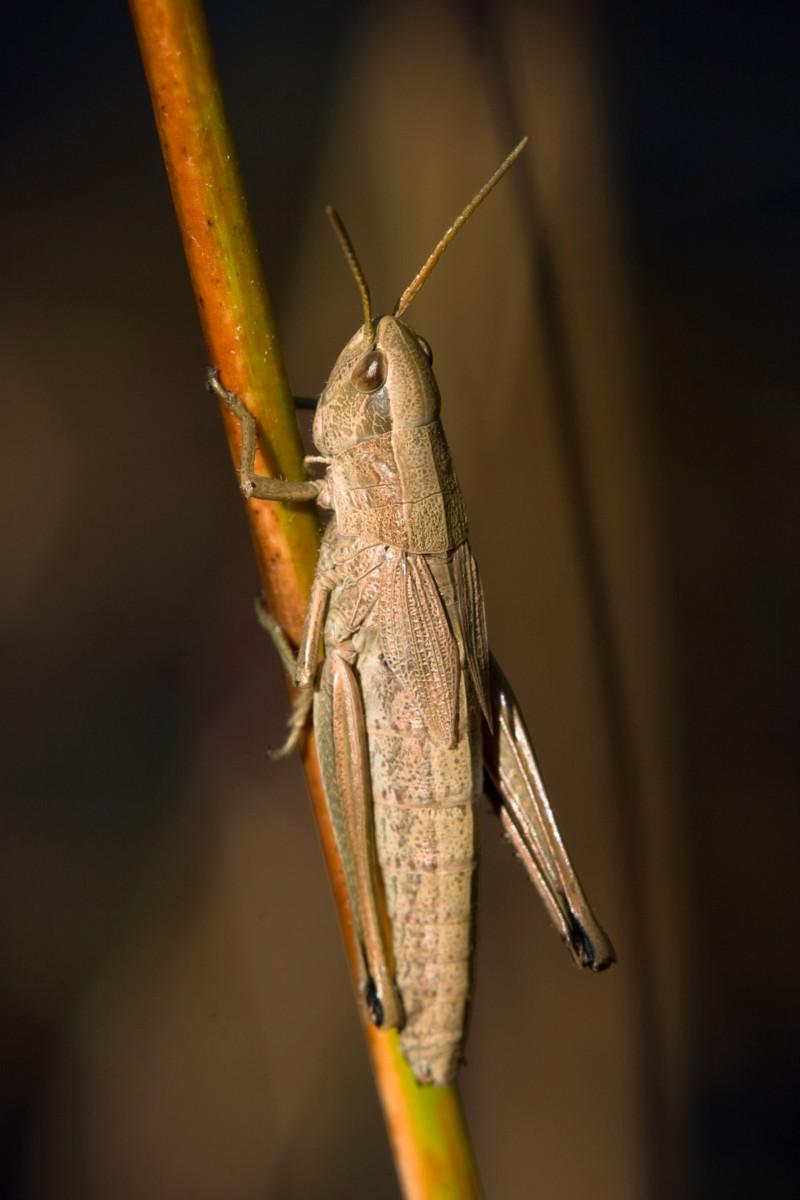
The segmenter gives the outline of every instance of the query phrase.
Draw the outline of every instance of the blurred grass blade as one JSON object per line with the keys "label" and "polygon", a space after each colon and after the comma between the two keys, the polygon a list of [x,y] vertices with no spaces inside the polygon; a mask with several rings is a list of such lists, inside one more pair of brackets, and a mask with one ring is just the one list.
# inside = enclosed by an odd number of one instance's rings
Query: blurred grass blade
{"label": "blurred grass blade", "polygon": [[[303,477],[302,447],[257,250],[249,223],[235,152],[224,112],[201,3],[197,0],[130,0],[174,202],[210,359],[220,370],[224,384],[238,393],[257,419],[262,440],[258,471],[290,478]],[[365,1032],[403,1192],[411,1200],[479,1197],[480,1184],[456,1088],[419,1088],[402,1058],[396,1033],[380,1033],[368,1025]],[[311,507],[250,502],[246,505],[264,593],[274,614],[294,640],[298,642],[318,548],[318,521]],[[313,736],[304,742],[303,759],[351,966],[354,962],[354,948],[341,871],[322,789]],[[223,417],[234,461],[239,465],[239,423],[225,410]],[[209,402],[198,378],[198,403]]]}

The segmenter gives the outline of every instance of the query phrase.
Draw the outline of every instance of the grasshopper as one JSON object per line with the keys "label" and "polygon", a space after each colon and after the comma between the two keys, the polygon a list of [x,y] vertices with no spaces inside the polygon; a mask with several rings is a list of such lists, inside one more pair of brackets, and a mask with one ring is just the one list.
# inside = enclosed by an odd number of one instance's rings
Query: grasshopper
{"label": "grasshopper", "polygon": [[564,847],[516,698],[488,648],[482,588],[469,543],[463,504],[440,418],[440,400],[428,343],[401,318],[447,246],[521,152],[526,138],[510,154],[444,235],[389,315],[374,317],[367,283],[345,227],[333,209],[327,209],[361,294],[363,322],[341,352],[316,406],[312,434],[325,475],[295,482],[255,475],[256,426],[252,416],[212,369],[208,383],[241,422],[240,486],[244,496],[267,501],[313,501],[333,514],[326,527],[297,656],[280,627],[262,606],[260,614],[298,688],[282,755],[294,748],[312,710],[324,788],[343,868],[358,949],[360,987],[368,1018],[378,1027],[399,1029],[403,1053],[418,1083],[441,1085],[453,1080],[462,1056],[471,983],[475,909],[476,805],[485,790],[556,927],[579,965],[600,971],[614,962],[613,946],[593,915]]}

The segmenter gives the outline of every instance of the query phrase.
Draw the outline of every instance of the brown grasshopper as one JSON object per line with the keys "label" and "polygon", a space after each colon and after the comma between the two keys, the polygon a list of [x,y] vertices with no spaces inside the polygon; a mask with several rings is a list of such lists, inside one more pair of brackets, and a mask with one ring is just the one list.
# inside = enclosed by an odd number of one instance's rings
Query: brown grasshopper
{"label": "brown grasshopper", "polygon": [[418,1082],[439,1085],[453,1080],[461,1058],[470,990],[475,908],[476,804],[487,785],[504,828],[577,963],[599,972],[614,961],[613,946],[591,912],[558,830],[516,698],[488,648],[482,588],[469,543],[463,503],[439,416],[440,402],[429,345],[400,318],[451,240],[515,160],[526,141],[521,142],[453,223],[388,316],[373,317],[368,286],[347,233],[334,210],[328,209],[362,296],[363,323],[341,352],[316,406],[312,435],[326,472],[320,480],[285,481],[254,475],[256,424],[241,402],[210,373],[210,385],[242,423],[241,488],[244,496],[273,501],[312,501],[333,512],[324,534],[303,635],[296,658],[282,630],[262,607],[261,616],[298,688],[283,755],[293,748],[312,708],[325,793],[341,858],[360,957],[360,990],[374,1025],[399,1029],[403,1052]]}

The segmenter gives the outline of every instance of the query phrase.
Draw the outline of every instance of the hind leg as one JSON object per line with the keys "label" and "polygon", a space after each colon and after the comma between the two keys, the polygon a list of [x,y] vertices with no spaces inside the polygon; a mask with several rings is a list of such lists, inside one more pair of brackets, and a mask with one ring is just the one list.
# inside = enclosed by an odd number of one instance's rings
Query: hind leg
{"label": "hind leg", "polygon": [[350,664],[334,650],[326,660],[315,710],[315,726],[326,797],[343,866],[349,904],[361,957],[361,992],[373,1024],[382,1027],[401,1027],[404,1021],[403,1006],[393,977],[385,915],[382,909],[382,883],[376,850],[374,817],[363,703],[358,680]]}

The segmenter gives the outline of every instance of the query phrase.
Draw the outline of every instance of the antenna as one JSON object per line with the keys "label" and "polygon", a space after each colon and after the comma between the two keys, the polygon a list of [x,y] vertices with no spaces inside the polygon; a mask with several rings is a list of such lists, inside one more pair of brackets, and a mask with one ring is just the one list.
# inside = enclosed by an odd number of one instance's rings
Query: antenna
{"label": "antenna", "polygon": [[367,336],[372,338],[373,322],[369,289],[367,282],[348,233],[339,215],[333,207],[329,206],[325,210],[337,235],[360,292],[362,301],[364,316],[364,329]]}
{"label": "antenna", "polygon": [[402,294],[394,310],[394,316],[399,318],[422,287],[446,248],[476,209],[505,174],[526,145],[529,138],[524,137],[512,151],[474,197],[449,228],[438,243],[421,269]]}

